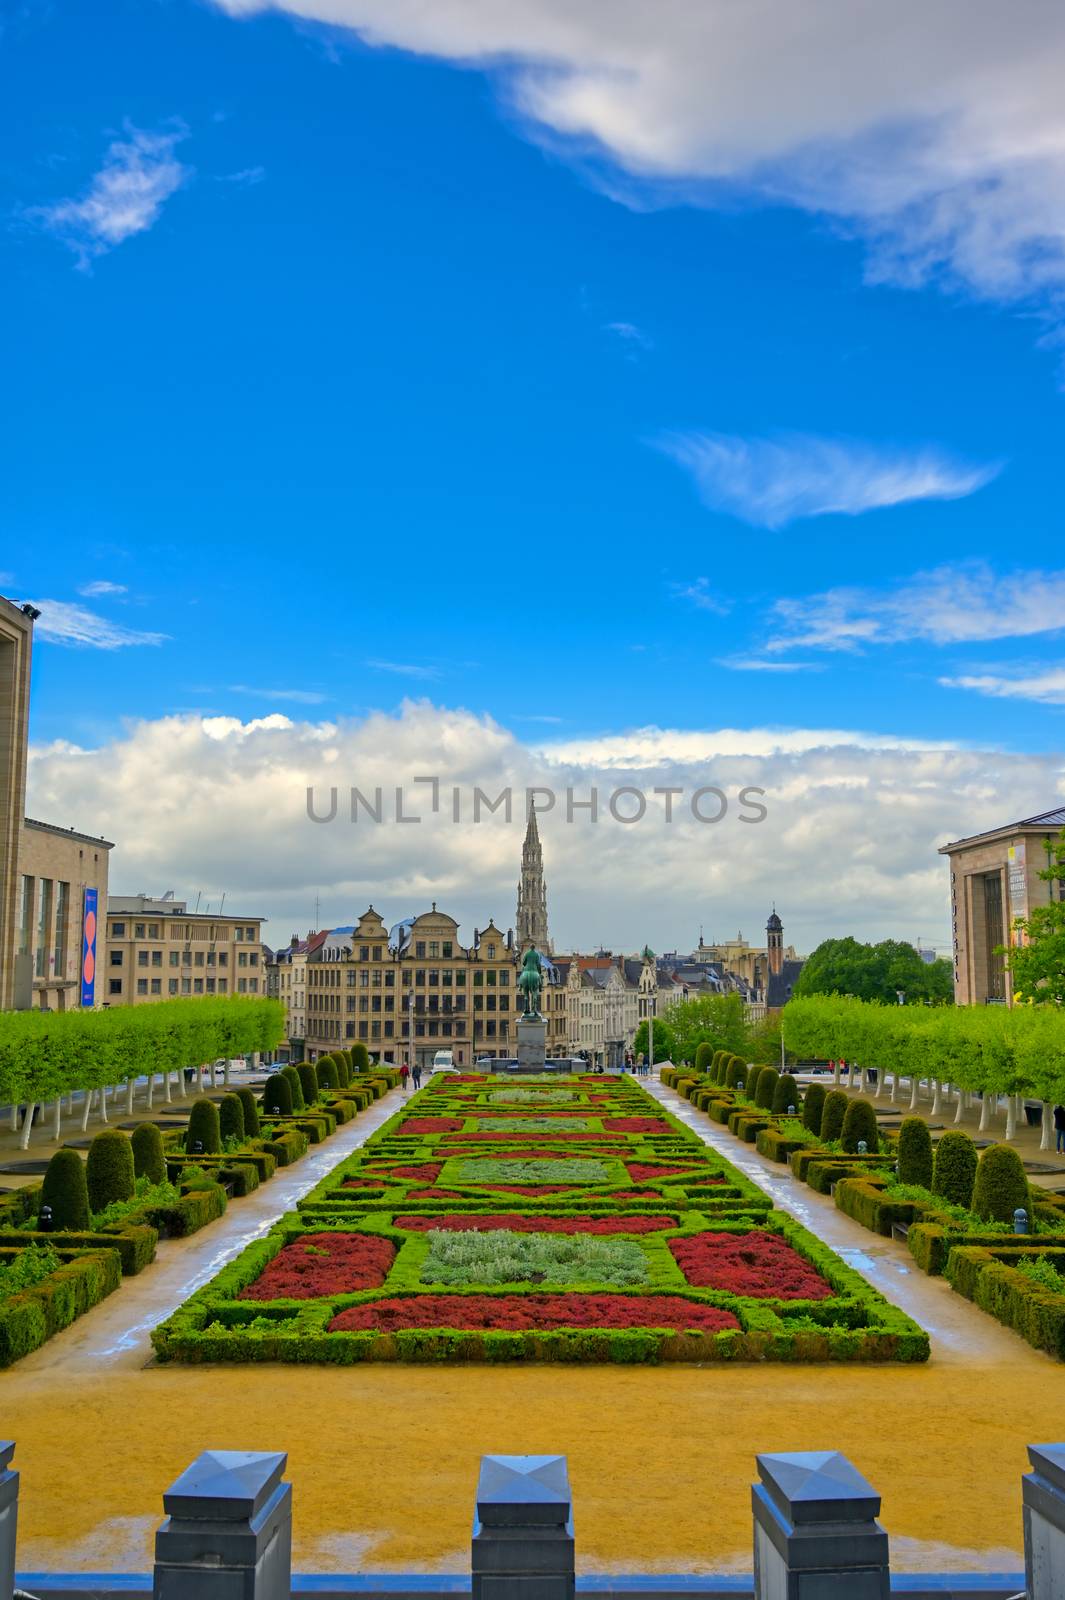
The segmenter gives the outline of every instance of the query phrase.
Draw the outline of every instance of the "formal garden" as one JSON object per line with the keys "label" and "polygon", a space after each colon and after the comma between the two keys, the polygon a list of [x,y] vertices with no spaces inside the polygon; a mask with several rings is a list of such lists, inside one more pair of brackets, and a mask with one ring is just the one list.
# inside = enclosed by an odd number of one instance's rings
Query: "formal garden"
{"label": "formal garden", "polygon": [[580,1077],[511,1083],[469,1073],[436,1078],[283,1217],[155,1330],[152,1341],[160,1359],[193,1362],[561,1361],[566,1362],[925,1361],[927,1335],[811,1234],[774,1209],[767,1196],[657,1104],[632,1078]]}

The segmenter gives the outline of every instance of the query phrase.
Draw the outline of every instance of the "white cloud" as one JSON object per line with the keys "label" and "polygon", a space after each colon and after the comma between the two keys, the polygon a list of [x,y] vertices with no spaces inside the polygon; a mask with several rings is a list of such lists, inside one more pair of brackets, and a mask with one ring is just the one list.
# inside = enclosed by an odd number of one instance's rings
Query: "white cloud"
{"label": "white cloud", "polygon": [[365,664],[368,668],[396,675],[428,680],[439,677],[439,669],[430,665],[395,662],[382,659],[368,659]]}
{"label": "white cloud", "polygon": [[39,599],[28,602],[41,612],[34,629],[37,638],[68,646],[111,650],[133,645],[159,645],[169,636],[162,633],[129,629],[73,603],[50,599]]}
{"label": "white cloud", "polygon": [[604,325],[604,330],[613,334],[624,344],[628,347],[628,356],[632,359],[636,350],[648,351],[654,348],[653,342],[649,336],[634,324],[623,321],[614,321]]}
{"label": "white cloud", "polygon": [[249,168],[243,169],[226,174],[222,174],[217,177],[216,181],[247,187],[254,186],[263,181],[266,175],[264,166],[258,165]]}
{"label": "white cloud", "polygon": [[777,529],[794,520],[832,513],[852,515],[916,500],[961,498],[980,488],[997,474],[999,466],[975,466],[953,461],[934,448],[906,449],[792,433],[774,438],[748,438],[699,432],[667,434],[655,444],[692,474],[702,501],[713,510],[725,512],[756,526]]}
{"label": "white cloud", "polygon": [[[493,916],[501,927],[511,926],[525,812],[452,824],[449,785],[458,784],[467,806],[475,783],[494,797],[505,786],[572,785],[579,799],[599,785],[604,819],[594,827],[583,812],[566,824],[563,799],[541,822],[552,929],[560,948],[605,940],[615,949],[692,947],[700,924],[755,935],[775,900],[789,939],[805,950],[829,934],[949,936],[948,878],[939,843],[1060,804],[1065,791],[1062,763],[1048,756],[960,750],[838,731],[749,729],[690,732],[650,728],[535,752],[492,720],[420,703],[351,721],[302,722],[275,715],[256,719],[173,717],[135,724],[97,751],[60,744],[32,749],[29,776],[30,812],[116,840],[110,879],[115,893],[174,886],[180,894],[227,895],[227,905],[270,916],[266,938],[282,941],[310,924],[315,893],[323,892],[323,919],[347,923],[371,901],[395,920],[437,903],[461,920],[464,937]],[[628,827],[610,819],[605,797],[624,783],[721,787],[733,800],[733,812],[717,825],[698,825],[681,802],[669,827],[652,797],[645,821]],[[368,794],[381,785],[389,819],[395,785],[403,783],[416,825],[349,823],[346,796],[352,783]],[[735,821],[735,797],[745,784],[766,788],[767,819],[756,826]],[[339,788],[338,821],[316,826],[305,814],[308,783],[324,808],[331,784]],[[440,812],[433,816],[428,787],[411,785],[412,777],[435,772],[443,783]]]}
{"label": "white cloud", "polygon": [[718,664],[728,670],[748,672],[777,672],[786,673],[823,670],[823,664],[819,662],[767,660],[755,657],[734,656],[719,659]]}
{"label": "white cloud", "polygon": [[234,16],[272,8],[356,30],[367,45],[392,46],[495,70],[508,100],[539,130],[603,173],[604,188],[639,199],[665,193],[710,202],[739,192],[830,214],[869,240],[872,274],[909,284],[940,276],[984,296],[1019,298],[1062,291],[1065,281],[1065,12],[1059,0],[949,0],[854,4],[856,0],[660,0],[654,5],[617,5],[614,0],[434,0],[217,0]]}
{"label": "white cloud", "polygon": [[119,596],[128,593],[128,586],[105,580],[95,580],[78,587],[78,595],[88,598],[107,596]]}
{"label": "white cloud", "polygon": [[843,587],[799,599],[778,599],[772,612],[784,631],[765,646],[772,653],[799,647],[852,651],[864,644],[888,644],[907,641],[926,641],[937,645],[1028,636],[1057,631],[1065,626],[1065,572],[1018,571],[1001,577],[984,563],[944,566],[883,590]]}
{"label": "white cloud", "polygon": [[1065,667],[1051,667],[1012,676],[991,673],[940,677],[938,681],[942,686],[970,690],[989,697],[1026,700],[1049,705],[1065,705]]}
{"label": "white cloud", "polygon": [[721,615],[729,611],[729,604],[711,592],[709,580],[705,575],[686,582],[672,582],[669,587],[674,598],[688,602],[697,609]]}
{"label": "white cloud", "polygon": [[292,688],[263,688],[237,684],[229,686],[231,693],[278,701],[283,701],[311,706],[324,703],[329,697],[323,693]]}
{"label": "white cloud", "polygon": [[109,145],[103,164],[82,196],[63,200],[53,205],[33,208],[27,215],[45,229],[53,233],[74,251],[82,268],[129,238],[151,228],[158,219],[164,204],[176,191],[192,171],[177,160],[174,149],[188,134],[183,125],[161,132],[150,132],[127,125],[125,139],[116,139]]}

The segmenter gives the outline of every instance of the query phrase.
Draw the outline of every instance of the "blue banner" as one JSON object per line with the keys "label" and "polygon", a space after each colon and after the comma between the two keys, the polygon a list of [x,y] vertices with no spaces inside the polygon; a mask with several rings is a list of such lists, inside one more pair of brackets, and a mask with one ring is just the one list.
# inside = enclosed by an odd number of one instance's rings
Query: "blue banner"
{"label": "blue banner", "polygon": [[87,887],[84,892],[81,970],[81,1008],[92,1008],[94,1004],[97,940],[98,889]]}

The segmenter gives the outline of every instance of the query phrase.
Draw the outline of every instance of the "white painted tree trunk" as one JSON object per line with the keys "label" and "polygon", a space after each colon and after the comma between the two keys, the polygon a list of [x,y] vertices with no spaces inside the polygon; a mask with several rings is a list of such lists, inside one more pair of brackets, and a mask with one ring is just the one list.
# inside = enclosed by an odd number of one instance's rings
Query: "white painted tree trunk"
{"label": "white painted tree trunk", "polygon": [[911,1098],[909,1108],[911,1112],[917,1111],[919,1103],[920,1079],[915,1072],[911,1077]]}
{"label": "white painted tree trunk", "polygon": [[68,1115],[72,1115],[74,1111],[74,1093],[72,1089],[67,1097],[67,1111]]}
{"label": "white painted tree trunk", "polygon": [[1008,1141],[1014,1139],[1016,1132],[1017,1106],[1017,1097],[1011,1094],[1007,1098],[1005,1139]]}
{"label": "white painted tree trunk", "polygon": [[1053,1107],[1051,1103],[1044,1101],[1042,1105],[1040,1151],[1053,1151],[1055,1143],[1053,1121]]}
{"label": "white painted tree trunk", "polygon": [[53,1142],[59,1144],[62,1134],[62,1096],[56,1098],[54,1113],[53,1136]]}
{"label": "white painted tree trunk", "polygon": [[958,1092],[958,1099],[956,1112],[953,1120],[955,1125],[960,1125],[963,1123],[967,1097],[966,1092],[959,1087]]}
{"label": "white painted tree trunk", "polygon": [[108,1091],[105,1085],[99,1091],[99,1109],[101,1121],[106,1124],[108,1120],[107,1113],[107,1095]]}
{"label": "white painted tree trunk", "polygon": [[993,1112],[993,1108],[998,1098],[989,1091],[985,1090],[982,1095],[981,1106],[981,1111],[978,1131],[985,1132],[989,1129]]}
{"label": "white painted tree trunk", "polygon": [[34,1113],[36,1109],[37,1101],[27,1102],[19,1144],[21,1149],[25,1150],[29,1148]]}
{"label": "white painted tree trunk", "polygon": [[230,1081],[230,1058],[227,1056],[225,1060],[223,1075],[223,1087],[228,1089]]}
{"label": "white painted tree trunk", "polygon": [[82,1110],[81,1129],[82,1133],[86,1132],[88,1127],[88,1123],[95,1091],[89,1089],[84,1092],[84,1097]]}
{"label": "white painted tree trunk", "polygon": [[207,1095],[207,1079],[203,1064],[201,1066],[198,1075],[200,1094]]}
{"label": "white painted tree trunk", "polygon": [[942,1085],[939,1079],[934,1079],[932,1083],[933,1096],[931,1110],[932,1115],[940,1115],[942,1110]]}
{"label": "white painted tree trunk", "polygon": [[153,1106],[154,1090],[154,1074],[149,1072],[147,1079],[146,1106],[146,1110],[150,1112]]}
{"label": "white painted tree trunk", "polygon": [[899,1074],[896,1068],[891,1075],[891,1086],[889,1100],[890,1104],[896,1104],[899,1084]]}
{"label": "white painted tree trunk", "polygon": [[857,1092],[860,1094],[864,1093],[866,1086],[866,1070],[863,1064],[859,1071],[857,1083]]}
{"label": "white painted tree trunk", "polygon": [[164,1100],[166,1104],[172,1104],[171,1072],[168,1068],[163,1074]]}
{"label": "white painted tree trunk", "polygon": [[834,1087],[838,1088],[840,1085],[840,1074],[841,1064],[838,1058],[833,1063],[833,1079]]}
{"label": "white painted tree trunk", "polygon": [[132,1116],[134,1109],[135,1079],[131,1076],[127,1083],[126,1106],[126,1116]]}

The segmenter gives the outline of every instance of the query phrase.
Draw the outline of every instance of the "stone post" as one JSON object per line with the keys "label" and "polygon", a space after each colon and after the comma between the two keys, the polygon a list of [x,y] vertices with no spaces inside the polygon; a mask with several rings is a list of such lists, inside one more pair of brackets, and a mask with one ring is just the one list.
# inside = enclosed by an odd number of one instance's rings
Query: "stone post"
{"label": "stone post", "polygon": [[164,1494],[165,1519],[156,1534],[153,1600],[290,1600],[291,1585],[291,1485],[280,1481],[288,1459],[285,1453],[207,1451],[200,1455]]}
{"label": "stone post", "polygon": [[9,1467],[16,1446],[10,1441],[0,1441],[0,1600],[12,1600],[14,1585],[19,1478],[19,1473]]}
{"label": "stone post", "polygon": [[1061,1592],[1062,1574],[1065,1570],[1065,1444],[1047,1444],[1027,1447],[1033,1471],[1022,1478],[1026,1587],[1027,1600],[1056,1600]]}
{"label": "stone post", "polygon": [[472,1600],[575,1600],[575,1566],[571,1495],[566,1460],[564,1456],[522,1456],[490,1455],[482,1458],[477,1490],[472,1542]]}
{"label": "stone post", "polygon": [[890,1600],[888,1539],[877,1520],[881,1498],[847,1459],[837,1452],[758,1455],[755,1460],[762,1483],[753,1486],[755,1600],[886,1600]]}

